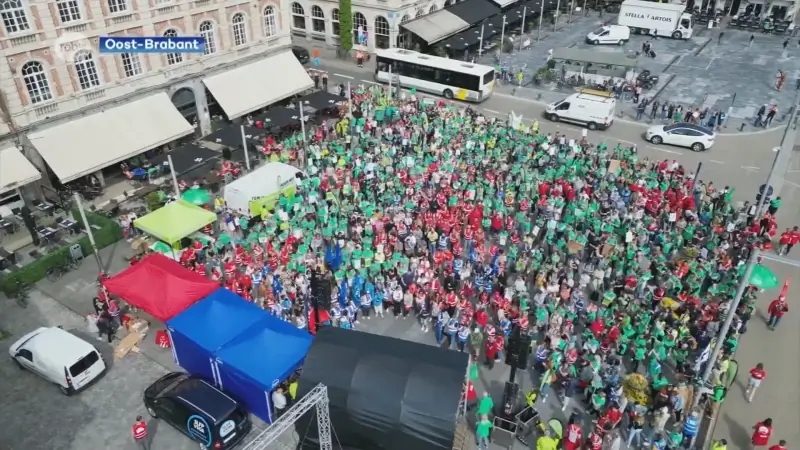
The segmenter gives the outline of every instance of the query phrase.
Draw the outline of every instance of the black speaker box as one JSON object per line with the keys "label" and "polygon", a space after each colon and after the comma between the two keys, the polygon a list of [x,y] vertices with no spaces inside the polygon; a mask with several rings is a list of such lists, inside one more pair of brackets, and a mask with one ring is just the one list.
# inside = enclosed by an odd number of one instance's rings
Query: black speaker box
{"label": "black speaker box", "polygon": [[530,348],[531,338],[527,333],[523,333],[520,337],[517,342],[517,347],[518,351],[516,361],[517,365],[515,366],[520,369],[526,369],[528,366],[528,361],[530,352]]}
{"label": "black speaker box", "polygon": [[507,382],[505,384],[503,396],[503,401],[500,408],[504,408],[506,404],[510,403],[513,405],[513,409],[516,410],[519,398],[519,386],[517,383]]}

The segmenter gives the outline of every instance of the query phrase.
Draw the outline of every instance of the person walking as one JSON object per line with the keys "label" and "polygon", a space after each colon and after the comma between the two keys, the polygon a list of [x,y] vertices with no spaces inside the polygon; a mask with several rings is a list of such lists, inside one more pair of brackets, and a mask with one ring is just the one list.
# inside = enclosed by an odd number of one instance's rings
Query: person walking
{"label": "person walking", "polygon": [[720,439],[718,440],[713,442],[711,446],[711,450],[727,450],[727,440],[725,439]]}
{"label": "person walking", "polygon": [[132,427],[132,431],[133,437],[137,447],[142,450],[150,450],[151,447],[147,432],[147,425],[141,416],[137,416],[135,422]]}
{"label": "person walking", "polygon": [[782,317],[789,309],[788,304],[785,300],[785,296],[780,296],[772,301],[768,307],[768,311],[770,315],[768,323],[768,328],[773,331],[779,323]]}
{"label": "person walking", "polygon": [[767,113],[766,118],[766,119],[763,123],[763,127],[765,128],[770,125],[777,113],[777,105],[772,105]]}
{"label": "person walking", "polygon": [[683,437],[683,442],[687,443],[687,448],[692,448],[694,444],[699,431],[700,422],[697,411],[692,411],[688,416],[685,421],[683,425],[682,431]]}
{"label": "person walking", "polygon": [[787,444],[785,440],[780,440],[778,444],[773,446],[768,449],[771,450],[788,450],[786,446],[786,444]]}
{"label": "person walking", "polygon": [[752,402],[755,392],[766,377],[766,372],[763,363],[758,363],[754,368],[750,370],[750,377],[747,388],[745,392],[748,402]]}
{"label": "person walking", "polygon": [[751,450],[755,450],[761,447],[765,447],[767,446],[773,430],[771,418],[767,418],[763,421],[758,423],[753,427],[754,431],[751,440]]}
{"label": "person walking", "polygon": [[489,438],[491,430],[493,427],[493,425],[486,414],[483,414],[477,424],[476,429],[476,433],[478,448],[480,450],[488,450],[490,443]]}

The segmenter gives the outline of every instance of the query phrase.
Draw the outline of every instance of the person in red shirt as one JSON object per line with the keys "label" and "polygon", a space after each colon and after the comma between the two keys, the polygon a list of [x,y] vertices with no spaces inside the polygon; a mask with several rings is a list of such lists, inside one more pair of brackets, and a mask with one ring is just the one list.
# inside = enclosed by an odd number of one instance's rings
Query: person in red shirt
{"label": "person in red shirt", "polygon": [[763,421],[758,423],[753,427],[754,431],[751,440],[751,447],[754,449],[767,446],[773,429],[772,426],[772,418],[768,418]]}
{"label": "person in red shirt", "polygon": [[471,381],[467,381],[466,388],[467,411],[474,409],[477,405],[477,395],[475,390],[474,385]]}
{"label": "person in red shirt", "polygon": [[565,450],[579,450],[583,436],[583,432],[581,427],[579,418],[577,414],[573,413],[570,418],[564,437],[563,445]]}
{"label": "person in red shirt", "polygon": [[750,377],[747,389],[746,390],[746,394],[748,402],[752,402],[755,392],[765,378],[766,374],[763,363],[758,363],[754,368],[750,370]]}
{"label": "person in red shirt", "polygon": [[780,443],[769,448],[769,450],[787,450],[786,443],[786,441],[785,440],[781,440],[778,442]]}
{"label": "person in red shirt", "polygon": [[136,421],[132,427],[132,432],[134,440],[138,448],[142,450],[150,450],[150,442],[147,435],[147,425],[141,416],[137,416]]}
{"label": "person in red shirt", "polygon": [[779,297],[771,302],[769,306],[768,311],[770,315],[768,323],[769,330],[774,330],[779,323],[783,315],[789,310],[788,305],[783,296],[779,296]]}

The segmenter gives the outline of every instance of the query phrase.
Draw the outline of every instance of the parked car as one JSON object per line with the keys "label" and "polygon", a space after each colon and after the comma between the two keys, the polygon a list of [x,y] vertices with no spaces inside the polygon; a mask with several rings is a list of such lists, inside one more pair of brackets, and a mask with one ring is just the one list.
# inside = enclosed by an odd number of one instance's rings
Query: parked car
{"label": "parked car", "polygon": [[665,144],[689,148],[693,151],[697,152],[701,152],[709,149],[713,146],[716,135],[714,131],[708,128],[689,123],[680,122],[670,125],[658,125],[648,128],[645,135],[646,140],[656,145]]}
{"label": "parked car", "polygon": [[302,64],[308,63],[310,60],[310,55],[309,51],[305,48],[297,45],[292,45],[292,51],[294,55],[298,60]]}
{"label": "parked car", "polygon": [[28,370],[57,385],[65,395],[70,395],[87,387],[105,373],[106,365],[101,355],[93,345],[59,327],[40,327],[24,336],[11,345],[9,352],[10,356],[20,369]]}
{"label": "parked car", "polygon": [[595,45],[607,44],[618,45],[623,45],[629,41],[630,37],[630,30],[627,26],[617,25],[606,25],[590,33],[586,37],[586,42]]}
{"label": "parked car", "polygon": [[249,415],[241,404],[220,390],[203,380],[180,372],[172,372],[157,380],[144,391],[144,404],[149,414],[155,418],[159,418],[200,444],[202,449],[223,450],[233,448],[250,432],[252,425]]}

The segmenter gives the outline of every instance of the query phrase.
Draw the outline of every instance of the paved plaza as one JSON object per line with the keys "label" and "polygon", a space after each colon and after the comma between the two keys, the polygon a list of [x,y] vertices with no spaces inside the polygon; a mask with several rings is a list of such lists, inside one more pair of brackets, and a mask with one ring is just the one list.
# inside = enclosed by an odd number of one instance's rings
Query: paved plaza
{"label": "paved plaza", "polygon": [[[148,384],[167,371],[176,370],[169,350],[157,348],[152,341],[153,331],[164,326],[154,321],[151,332],[141,346],[142,354],[130,354],[122,360],[112,364],[109,373],[93,387],[74,397],[64,397],[55,387],[27,372],[21,372],[7,359],[0,363],[0,395],[4,400],[0,410],[0,442],[5,450],[49,449],[76,450],[111,448],[126,450],[135,448],[130,436],[130,425],[137,414],[145,415],[140,394]],[[759,315],[753,320],[736,356],[744,372],[760,361],[765,364],[769,376],[751,405],[742,396],[743,374],[725,402],[713,433],[716,438],[728,438],[731,449],[746,449],[751,426],[769,415],[775,422],[775,439],[787,439],[791,446],[800,441],[797,425],[800,415],[796,406],[800,397],[800,359],[795,357],[800,336],[800,314],[792,308],[776,332],[768,331],[760,321],[776,292],[764,292],[758,301]],[[770,149],[780,142],[781,130],[720,136],[713,150],[706,153],[693,153],[688,150],[650,145],[641,138],[644,126],[620,120],[604,133],[590,132],[589,139],[595,142],[620,143],[637,146],[642,156],[654,159],[675,159],[691,169],[702,163],[700,179],[711,180],[720,188],[727,185],[736,189],[735,196],[738,201],[751,200],[758,186],[763,183],[774,154]],[[32,293],[29,307],[22,310],[11,301],[0,299],[0,328],[11,332],[12,336],[0,342],[0,351],[6,352],[9,345],[22,334],[42,325],[60,325],[69,330],[84,329],[83,316],[92,311],[91,299],[97,290],[93,281],[98,269],[92,259],[87,259],[77,271],[68,274],[57,283],[42,281]],[[512,110],[529,120],[540,118],[540,130],[545,133],[563,132],[574,138],[581,135],[578,127],[541,121],[542,105],[536,102],[501,93],[478,107],[486,114],[503,117]],[[786,172],[776,183],[785,201],[778,215],[780,229],[800,223],[800,160],[793,158],[785,166]],[[435,345],[433,333],[422,333],[415,321],[388,318],[363,321],[357,329]],[[163,424],[155,429],[153,449],[187,450],[196,448],[195,444],[171,427]],[[487,390],[500,399],[510,368],[499,363],[493,370],[481,369],[478,390]],[[107,271],[115,273],[128,266],[122,257],[129,256],[130,245],[123,241],[101,252]],[[359,71],[322,66],[330,71],[333,85],[343,82],[368,83],[371,78],[369,70]],[[799,295],[800,271],[792,266],[766,263],[782,279],[789,277],[796,281],[789,291],[790,304]],[[539,409],[544,418],[563,418],[558,400],[552,395]],[[531,373],[520,372],[516,378],[524,391],[533,385]],[[110,354],[111,347],[93,340],[103,354]]]}

